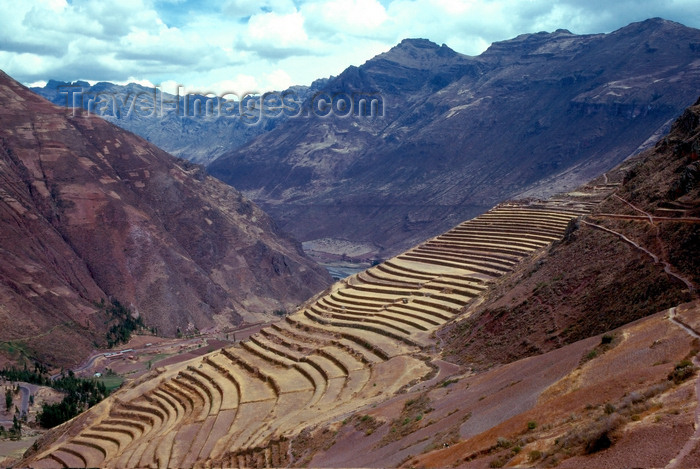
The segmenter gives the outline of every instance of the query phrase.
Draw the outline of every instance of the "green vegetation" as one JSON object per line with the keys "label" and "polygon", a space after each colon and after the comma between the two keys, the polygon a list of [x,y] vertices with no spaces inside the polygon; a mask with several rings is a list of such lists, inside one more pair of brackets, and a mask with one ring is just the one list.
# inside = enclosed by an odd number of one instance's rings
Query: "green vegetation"
{"label": "green vegetation", "polygon": [[2,426],[0,426],[0,438],[9,438],[14,440],[21,438],[21,421],[16,414],[13,418],[13,424],[11,428],[7,430]]}
{"label": "green vegetation", "polygon": [[24,362],[30,357],[35,355],[34,351],[21,341],[22,339],[18,341],[14,341],[0,342],[0,351],[4,352],[7,357],[11,357],[12,361],[18,362],[19,363]]}
{"label": "green vegetation", "polygon": [[511,441],[503,437],[499,437],[497,438],[496,447],[499,448],[506,448],[504,449],[510,448],[513,444]]}
{"label": "green vegetation", "polygon": [[457,383],[460,380],[456,379],[450,379],[443,381],[441,384],[442,387],[446,387],[450,385],[451,384]]}
{"label": "green vegetation", "polygon": [[600,343],[596,347],[585,354],[580,363],[581,365],[588,361],[592,360],[608,351],[613,348],[616,344],[614,343],[615,337],[613,334],[604,334],[601,338]]}
{"label": "green vegetation", "polygon": [[39,385],[50,386],[50,380],[47,375],[48,371],[47,368],[39,363],[35,363],[34,370],[29,370],[25,363],[23,368],[20,369],[15,367],[5,368],[0,371],[0,375],[9,381],[20,381]]}
{"label": "green vegetation", "polygon": [[537,425],[538,424],[534,421],[529,421],[528,420],[527,425],[528,430],[532,430],[536,429]]}
{"label": "green vegetation", "polygon": [[378,427],[382,425],[382,422],[378,420],[374,417],[367,414],[361,416],[357,415],[353,416],[354,425],[355,429],[359,431],[364,432],[367,436],[372,434]]}
{"label": "green vegetation", "polygon": [[38,422],[45,428],[52,428],[73,418],[83,411],[91,407],[99,402],[107,396],[108,392],[104,383],[92,379],[88,380],[75,377],[71,370],[67,376],[63,375],[52,383],[52,387],[68,393],[61,402],[56,404],[43,404],[42,411],[37,417]]}
{"label": "green vegetation", "polygon": [[415,398],[405,401],[401,414],[396,418],[391,421],[390,426],[389,433],[384,436],[379,444],[383,446],[389,443],[400,439],[418,430],[422,425],[425,415],[433,411],[433,409],[430,405],[430,400],[426,394],[422,394]]}
{"label": "green vegetation", "polygon": [[668,376],[668,380],[671,381],[672,380],[675,384],[679,384],[692,376],[695,372],[696,368],[693,364],[689,359],[684,359],[675,365],[674,369],[670,372]]}
{"label": "green vegetation", "polygon": [[122,385],[124,381],[124,377],[114,374],[109,374],[96,379],[95,381],[104,385],[108,394],[117,389]]}
{"label": "green vegetation", "polygon": [[662,394],[673,386],[669,381],[663,381],[642,389],[628,393],[621,399],[613,403],[609,402],[600,407],[586,406],[586,410],[592,413],[592,419],[586,423],[577,423],[565,434],[555,440],[555,444],[549,452],[541,454],[542,459],[549,461],[552,466],[555,459],[554,454],[561,452],[565,454],[592,454],[608,448],[614,444],[619,429],[623,427],[630,421],[640,420],[640,415],[661,403],[656,397]]}
{"label": "green vegetation", "polygon": [[[51,428],[73,418],[81,412],[94,405],[106,397],[110,391],[120,386],[123,381],[121,377],[111,374],[99,380],[77,378],[70,370],[67,375],[62,374],[58,379],[51,380],[48,375],[48,371],[45,366],[37,363],[32,371],[26,365],[21,369],[13,367],[0,370],[0,376],[10,381],[21,381],[54,388],[67,394],[61,402],[56,404],[43,404],[42,410],[37,417],[37,421],[45,428]],[[13,403],[11,389],[6,392],[6,406],[9,410]],[[30,402],[33,402],[34,397],[30,395]]]}
{"label": "green vegetation", "polygon": [[126,343],[130,340],[132,332],[145,328],[145,324],[140,316],[135,318],[133,312],[127,307],[123,305],[117,300],[113,299],[108,307],[103,300],[98,306],[104,309],[109,318],[108,321],[112,323],[107,333],[107,343],[110,348],[122,343]]}

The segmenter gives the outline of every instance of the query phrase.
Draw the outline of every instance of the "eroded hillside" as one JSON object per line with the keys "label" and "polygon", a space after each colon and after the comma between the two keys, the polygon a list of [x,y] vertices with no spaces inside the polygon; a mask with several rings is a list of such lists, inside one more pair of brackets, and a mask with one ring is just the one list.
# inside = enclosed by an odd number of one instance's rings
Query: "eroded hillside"
{"label": "eroded hillside", "polygon": [[[20,464],[36,467],[232,466],[237,467],[317,466],[496,467],[510,466],[613,467],[629,464],[644,467],[694,467],[700,462],[696,424],[700,307],[695,286],[693,260],[675,265],[674,260],[697,256],[697,190],[692,178],[696,160],[700,106],[693,107],[675,123],[672,133],[651,151],[575,191],[543,201],[532,200],[503,204],[379,265],[336,284],[295,313],[238,344],[182,364],[160,368],[70,422],[50,431]],[[665,222],[677,230],[659,228]],[[665,237],[670,231],[684,237]]]}
{"label": "eroded hillside", "polygon": [[32,358],[56,366],[76,365],[98,344],[104,344],[109,318],[97,304],[102,300],[116,299],[142,318],[146,326],[166,335],[238,324],[243,320],[253,321],[276,309],[292,309],[331,283],[328,274],[303,255],[300,244],[280,233],[271,219],[234,189],[206,175],[200,168],[176,159],[133,134],[121,130],[99,118],[72,114],[47,102],[0,72],[0,322],[0,361]]}
{"label": "eroded hillside", "polygon": [[75,419],[48,432],[18,465],[35,467],[78,466],[131,467],[277,467],[281,466],[374,467],[621,467],[696,467],[700,462],[698,407],[700,331],[700,304],[695,283],[699,225],[696,168],[700,135],[700,102],[676,121],[671,133],[648,152],[576,190],[544,201],[528,200],[502,204],[379,265],[336,284],[292,314],[238,344],[181,364],[157,369]]}

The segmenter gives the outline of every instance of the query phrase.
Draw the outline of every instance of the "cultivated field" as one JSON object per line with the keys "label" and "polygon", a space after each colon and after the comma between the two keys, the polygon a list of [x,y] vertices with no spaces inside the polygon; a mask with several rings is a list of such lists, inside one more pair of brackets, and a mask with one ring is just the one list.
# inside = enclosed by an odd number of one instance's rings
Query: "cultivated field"
{"label": "cultivated field", "polygon": [[189,467],[196,466],[271,467],[287,465],[291,456],[290,438],[310,426],[344,418],[369,405],[379,403],[422,378],[430,378],[435,372],[429,354],[435,342],[434,332],[488,288],[490,282],[512,269],[519,261],[563,236],[571,219],[586,213],[591,202],[585,196],[542,202],[505,203],[382,264],[338,282],[330,290],[279,323],[271,325],[244,342],[180,364],[157,369],[69,423],[50,432],[38,451],[20,464],[38,467]]}

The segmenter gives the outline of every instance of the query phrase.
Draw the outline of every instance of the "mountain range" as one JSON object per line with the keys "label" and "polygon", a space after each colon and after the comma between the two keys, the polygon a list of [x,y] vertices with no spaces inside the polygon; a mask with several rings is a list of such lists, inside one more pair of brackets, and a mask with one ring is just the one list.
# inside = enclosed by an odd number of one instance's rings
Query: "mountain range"
{"label": "mountain range", "polygon": [[331,283],[328,273],[305,256],[299,243],[281,232],[268,216],[236,190],[210,176],[187,160],[177,159],[139,137],[118,128],[100,118],[79,112],[74,116],[31,92],[5,74],[0,72],[0,325],[0,356],[10,360],[29,358],[56,366],[76,365],[96,346],[104,346],[107,329],[114,323],[103,306],[117,300],[150,328],[166,336],[268,319],[273,311],[291,309]]}
{"label": "mountain range", "polygon": [[[312,110],[328,101],[336,108],[287,119],[274,129],[220,156],[208,166],[208,172],[242,191],[308,247],[338,255],[351,250],[361,258],[388,257],[514,196],[543,196],[574,187],[612,167],[654,142],[666,131],[674,118],[695,101],[700,84],[700,31],[661,19],[652,19],[606,34],[576,35],[564,30],[523,35],[493,44],[480,56],[470,57],[423,39],[408,39],[358,67],[352,66],[326,83],[303,107]],[[376,116],[352,101],[355,97],[376,99]]]}
{"label": "mountain range", "polygon": [[364,272],[338,282],[290,315],[234,345],[178,363],[159,366],[69,422],[51,430],[15,464],[19,467],[458,467],[554,467],[577,468],[626,467],[699,467],[698,439],[700,302],[697,295],[700,228],[700,100],[677,119],[670,132],[650,149],[572,191],[543,200],[509,201]]}
{"label": "mountain range", "polygon": [[[700,357],[700,99],[700,30],[653,18],[610,33],[580,36],[565,30],[525,35],[496,44],[474,58],[422,39],[409,39],[362,65],[294,92],[303,99],[278,103],[275,95],[226,101],[230,111],[264,124],[255,130],[244,121],[148,114],[148,87],[51,82],[43,92],[53,104],[0,72],[0,365],[34,361],[91,377],[122,361],[125,385],[75,418],[46,431],[20,458],[0,459],[0,464],[28,467],[700,467]],[[328,273],[308,257],[287,230],[303,239],[307,250],[344,259],[390,258],[332,284]],[[137,320],[160,338],[138,337],[130,355],[95,352],[111,344],[112,334]],[[65,87],[117,107],[116,95],[126,96],[109,120],[97,117],[89,102],[66,110]],[[33,412],[58,399],[56,391],[11,383],[22,406]],[[225,332],[244,323],[252,326],[231,341],[171,337],[206,332]],[[186,109],[207,96],[194,94],[171,102]],[[169,142],[182,159],[167,153],[146,140]],[[144,139],[106,121],[132,126]]]}
{"label": "mountain range", "polygon": [[[286,115],[273,116],[258,112],[260,105],[249,111],[247,105],[254,106],[260,101],[260,95],[244,93],[223,93],[217,96],[185,91],[184,87],[178,88],[178,95],[165,92],[159,87],[154,88],[134,83],[119,85],[107,82],[99,82],[92,85],[86,81],[64,82],[50,79],[44,87],[32,87],[31,90],[60,106],[86,110],[126,130],[133,132],[171,154],[198,164],[206,165],[231,148],[242,146],[250,140],[273,129],[286,119]],[[301,103],[323,86],[327,79],[320,79],[308,86],[294,86],[284,91],[286,101]]]}
{"label": "mountain range", "polygon": [[[527,34],[493,44],[478,57],[467,56],[424,39],[408,39],[358,67],[350,66],[338,76],[316,80],[310,87],[298,86],[276,93],[241,97],[255,109],[246,118],[237,98],[230,101],[232,112],[223,118],[193,110],[195,100],[206,108],[207,97],[195,94],[177,97],[139,85],[49,81],[45,87],[32,89],[58,105],[88,108],[89,100],[107,96],[120,106],[104,104],[100,112],[106,119],[149,140],[174,155],[205,165],[209,173],[237,188],[261,206],[285,230],[303,242],[306,251],[319,259],[371,260],[389,257],[510,197],[543,196],[575,187],[650,145],[668,129],[672,120],[695,100],[700,81],[697,53],[700,48],[700,31],[656,17],[607,34],[576,35],[564,30]],[[153,117],[148,103],[165,101],[191,104],[188,112],[171,110]],[[127,112],[140,95],[147,112]],[[81,101],[69,102],[75,92]]]}

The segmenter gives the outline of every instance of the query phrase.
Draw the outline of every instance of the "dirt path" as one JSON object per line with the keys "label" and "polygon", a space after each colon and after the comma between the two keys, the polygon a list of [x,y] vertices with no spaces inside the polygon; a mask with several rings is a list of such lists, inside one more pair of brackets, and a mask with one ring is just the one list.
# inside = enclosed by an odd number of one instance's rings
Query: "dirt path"
{"label": "dirt path", "polygon": [[690,280],[672,271],[669,263],[661,259],[655,254],[631,240],[624,235],[618,232],[602,226],[589,222],[585,220],[581,220],[585,225],[602,230],[614,235],[650,256],[654,261],[654,263],[662,263],[664,267],[664,271],[669,275],[684,283],[692,294],[695,290],[695,286]]}
{"label": "dirt path", "polygon": [[[605,213],[597,213],[599,214],[590,215],[589,218],[608,218],[629,220],[644,221],[648,221],[649,216],[643,215],[628,215]],[[700,223],[700,218],[694,217],[665,217],[653,216],[654,222],[662,221],[663,222],[670,222],[693,223]]]}
{"label": "dirt path", "polygon": [[615,194],[614,197],[626,204],[649,219],[649,223],[655,228],[657,241],[662,250],[661,261],[664,265],[664,271],[668,274],[682,281],[688,288],[691,293],[693,293],[695,289],[693,283],[688,279],[671,271],[671,265],[664,259],[666,258],[665,245],[661,239],[661,231],[659,226],[654,222],[655,218],[648,212],[638,207]]}
{"label": "dirt path", "polygon": [[655,263],[660,262],[658,256],[628,238],[624,235],[620,233],[605,227],[589,222],[585,220],[581,220],[585,225],[602,230],[619,237],[624,241],[638,249],[642,251],[651,257]]}
{"label": "dirt path", "polygon": [[654,225],[654,220],[652,215],[645,211],[637,207],[628,201],[620,197],[616,194],[613,194],[613,197],[619,200],[634,210],[642,214],[648,218],[650,223],[650,224]]}
{"label": "dirt path", "polygon": [[[695,431],[677,455],[667,464],[666,469],[673,469],[679,467],[679,463],[683,461],[696,447],[700,439],[700,374],[695,381],[695,391],[698,404],[695,409],[694,422]],[[676,318],[676,308],[674,307],[669,310],[668,319],[682,329],[692,337],[700,339],[700,335],[690,327],[684,324]],[[697,355],[693,359],[693,363],[696,367],[700,367],[700,360]]]}

